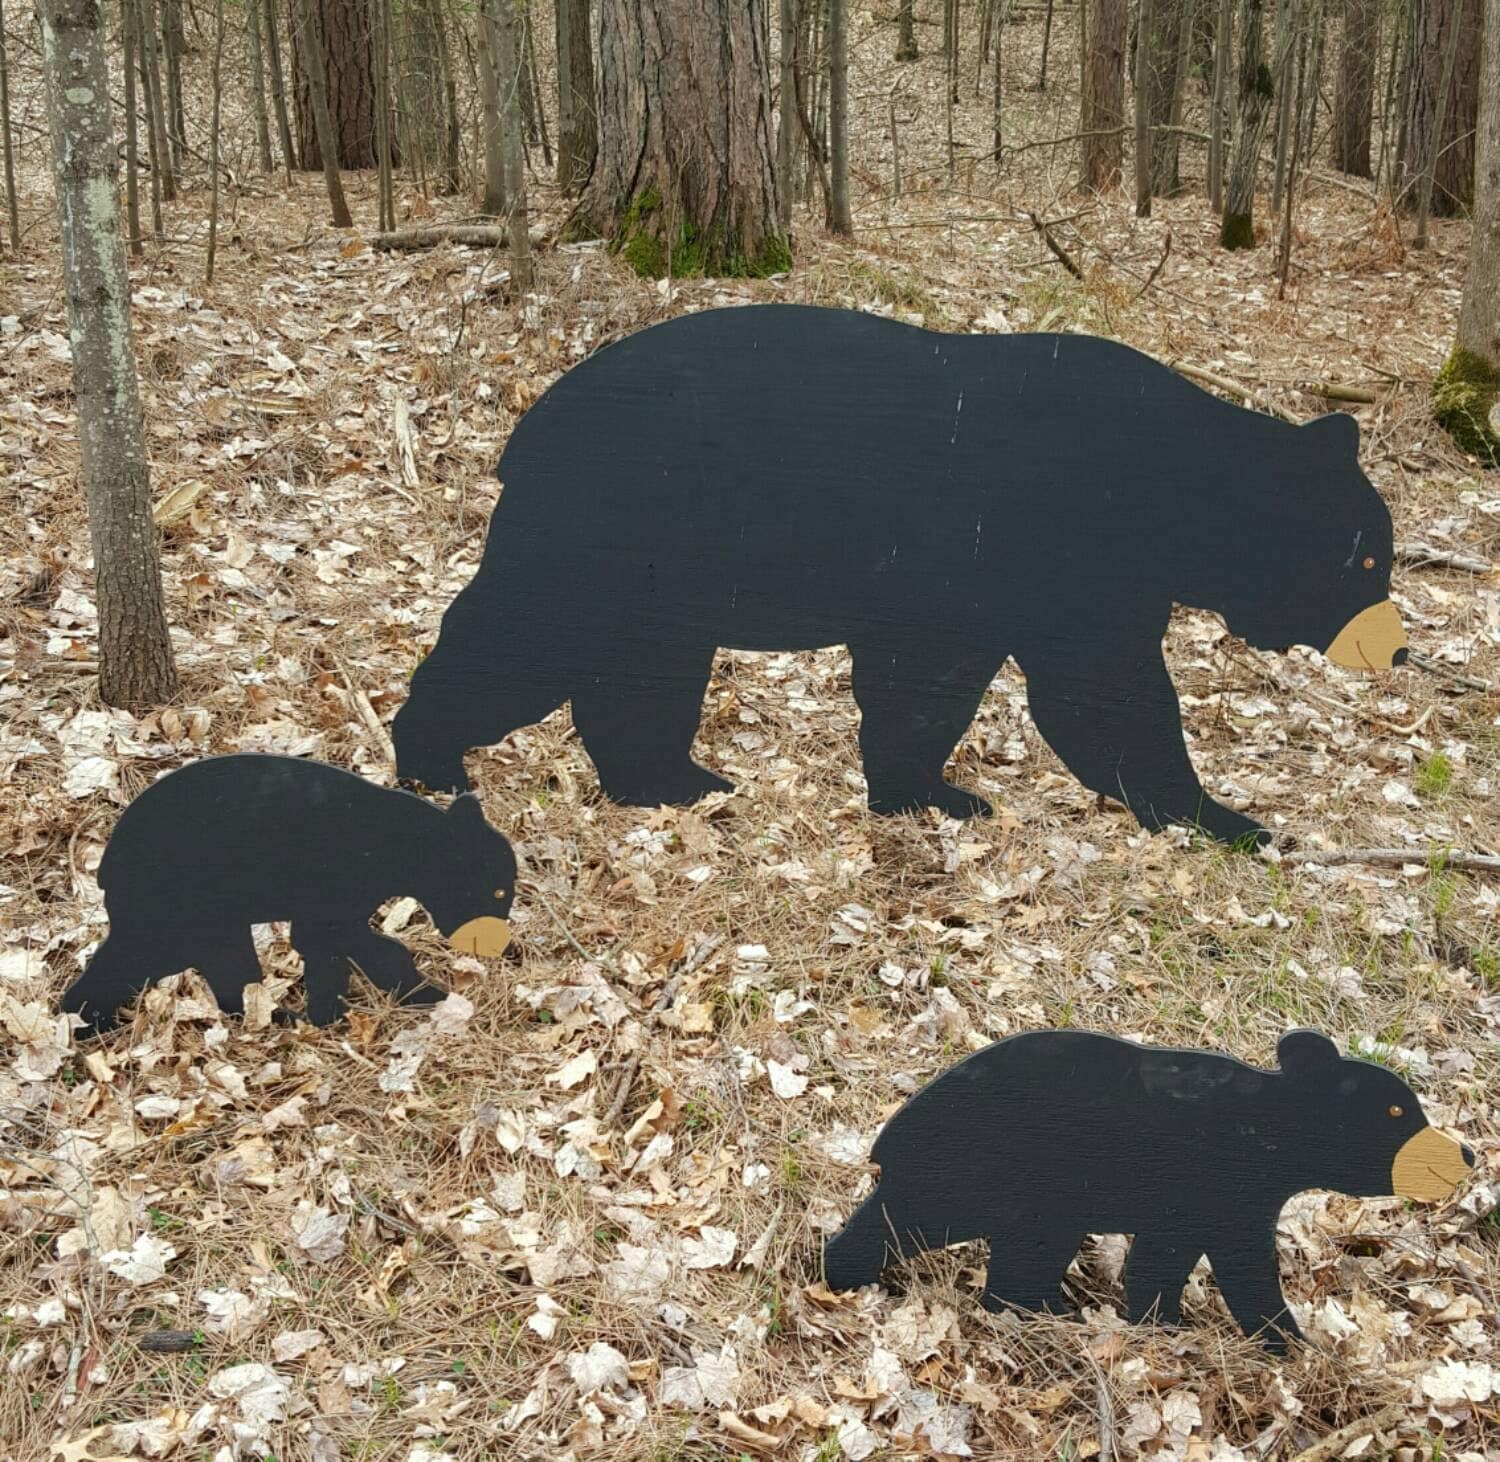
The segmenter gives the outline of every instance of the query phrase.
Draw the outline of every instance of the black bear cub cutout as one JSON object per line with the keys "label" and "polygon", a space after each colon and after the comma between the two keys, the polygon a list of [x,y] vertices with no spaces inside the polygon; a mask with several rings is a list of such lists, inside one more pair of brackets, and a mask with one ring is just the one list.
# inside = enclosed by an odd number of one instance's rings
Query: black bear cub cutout
{"label": "black bear cub cutout", "polygon": [[251,925],[289,919],[292,944],[303,958],[307,1020],[325,1026],[342,1013],[351,962],[374,983],[414,1004],[435,1001],[443,993],[423,981],[406,947],[369,926],[378,905],[397,894],[417,897],[444,935],[465,952],[497,956],[505,948],[517,869],[510,845],[485,819],[477,798],[462,796],[446,811],[410,793],[380,788],[345,770],[298,758],[246,754],[207,759],[174,771],[149,787],[124,810],[98,869],[111,929],[85,971],[63,996],[63,1009],[83,1015],[87,1029],[107,1030],[133,995],[160,978],[192,967],[205,977],[224,1013],[243,1012],[243,986],[261,979]]}
{"label": "black bear cub cutout", "polygon": [[1064,1309],[1063,1277],[1087,1233],[1134,1234],[1123,1278],[1129,1319],[1179,1323],[1181,1290],[1200,1257],[1206,1254],[1228,1307],[1241,1327],[1278,1351],[1300,1334],[1280,1290],[1275,1231],[1280,1208],[1297,1192],[1319,1187],[1364,1197],[1397,1194],[1432,1202],[1448,1197],[1474,1164],[1471,1151],[1427,1125],[1417,1098],[1403,1080],[1377,1064],[1344,1058],[1323,1035],[1300,1029],[1281,1038],[1276,1072],[1210,1052],[1148,1047],[1101,1034],[1068,1030],[1020,1034],[991,1045],[946,1071],[909,1100],[883,1128],[871,1152],[880,1169],[878,1186],[824,1251],[828,1286],[845,1290],[877,1281],[884,1265],[924,1250],[982,1238],[990,1244],[983,1304],[988,1308]]}
{"label": "black bear cub cutout", "polygon": [[1400,617],[1389,600],[1392,518],[1358,464],[1358,427],[1349,415],[1331,415],[1300,428],[1219,400],[1143,354],[1103,339],[1072,335],[965,336],[933,333],[857,312],[770,305],[708,311],[654,326],[604,349],[554,383],[517,425],[498,470],[504,484],[478,574],[446,612],[438,644],[418,669],[393,730],[400,777],[437,789],[465,789],[464,755],[571,703],[574,722],[609,798],[634,805],[681,804],[730,785],[690,758],[715,650],[784,651],[849,646],[870,808],[881,814],[931,807],[961,818],[989,811],[987,802],[944,781],[944,767],[1007,656],[1021,665],[1037,730],[1083,784],[1124,802],[1146,828],[1193,823],[1223,841],[1267,837],[1260,825],[1207,797],[1189,759],[1161,643],[1174,602],[1213,611],[1256,647],[1312,646],[1342,664],[1383,671],[1406,657]]}

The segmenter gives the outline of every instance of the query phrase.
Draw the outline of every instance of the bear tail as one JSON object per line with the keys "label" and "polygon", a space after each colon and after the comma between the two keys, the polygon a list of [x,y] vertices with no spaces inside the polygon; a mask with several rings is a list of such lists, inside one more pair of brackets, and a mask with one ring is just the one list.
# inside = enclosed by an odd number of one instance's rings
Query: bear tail
{"label": "bear tail", "polygon": [[830,1290],[849,1290],[877,1282],[886,1263],[895,1257],[895,1243],[888,1225],[887,1209],[878,1189],[862,1204],[842,1230],[826,1244],[823,1257],[824,1280]]}

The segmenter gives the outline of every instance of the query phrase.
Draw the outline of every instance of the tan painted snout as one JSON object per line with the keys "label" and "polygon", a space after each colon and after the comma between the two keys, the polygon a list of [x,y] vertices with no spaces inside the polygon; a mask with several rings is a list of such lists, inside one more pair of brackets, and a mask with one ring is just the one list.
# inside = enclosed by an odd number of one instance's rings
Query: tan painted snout
{"label": "tan painted snout", "polygon": [[501,956],[511,941],[511,932],[507,920],[492,916],[483,916],[468,921],[455,930],[449,937],[450,944],[461,952],[477,956],[492,958]]}
{"label": "tan painted snout", "polygon": [[1470,1173],[1470,1163],[1459,1143],[1430,1127],[1424,1127],[1399,1149],[1392,1166],[1392,1191],[1397,1195],[1425,1202],[1439,1202],[1448,1197]]}
{"label": "tan painted snout", "polygon": [[1354,617],[1340,632],[1324,652],[1328,659],[1345,668],[1369,671],[1389,670],[1405,661],[1408,643],[1398,608],[1388,599],[1369,607]]}

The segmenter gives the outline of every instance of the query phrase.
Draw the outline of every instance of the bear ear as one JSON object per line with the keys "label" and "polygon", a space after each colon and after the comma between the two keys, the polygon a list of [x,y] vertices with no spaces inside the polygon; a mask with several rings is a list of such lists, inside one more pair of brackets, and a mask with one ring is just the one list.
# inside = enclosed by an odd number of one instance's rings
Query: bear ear
{"label": "bear ear", "polygon": [[1360,441],[1359,423],[1353,415],[1345,412],[1334,412],[1314,419],[1304,424],[1300,430],[1312,434],[1314,440],[1341,455],[1357,460]]}
{"label": "bear ear", "polygon": [[1278,1064],[1284,1073],[1297,1077],[1306,1076],[1340,1061],[1338,1048],[1326,1036],[1311,1030],[1299,1029],[1288,1033],[1279,1040],[1277,1050]]}

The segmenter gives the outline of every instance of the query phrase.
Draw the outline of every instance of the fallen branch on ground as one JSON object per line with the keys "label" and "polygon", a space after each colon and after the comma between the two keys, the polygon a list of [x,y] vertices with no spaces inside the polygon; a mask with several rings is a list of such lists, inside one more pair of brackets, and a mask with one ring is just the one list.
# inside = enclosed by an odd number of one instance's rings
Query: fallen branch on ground
{"label": "fallen branch on ground", "polygon": [[1426,864],[1435,869],[1500,873],[1500,856],[1449,850],[1426,854],[1419,849],[1377,848],[1349,848],[1342,849],[1300,850],[1283,855],[1282,862],[1297,865],[1313,863],[1323,866],[1336,866],[1359,863],[1375,866],[1399,867]]}
{"label": "fallen branch on ground", "polygon": [[1084,277],[1083,271],[1053,235],[1048,225],[1034,213],[1028,211],[1027,215],[1036,231],[1040,233],[1048,249],[1063,265],[1072,276],[1082,281]]}
{"label": "fallen branch on ground", "polygon": [[1413,566],[1440,566],[1451,567],[1475,573],[1489,573],[1495,566],[1488,560],[1475,556],[1442,550],[1420,542],[1409,542],[1395,545],[1395,556],[1398,561]]}
{"label": "fallen branch on ground", "polygon": [[378,250],[419,250],[448,243],[478,247],[504,247],[507,243],[507,231],[504,225],[436,225],[398,231],[372,234],[368,239],[371,248]]}
{"label": "fallen branch on ground", "polygon": [[1283,407],[1277,405],[1259,391],[1207,370],[1184,362],[1175,362],[1174,369],[1191,379],[1237,397],[1255,405],[1267,413],[1294,424],[1302,425],[1302,418]]}
{"label": "fallen branch on ground", "polygon": [[1406,664],[1415,668],[1448,680],[1467,689],[1483,692],[1488,692],[1491,688],[1487,681],[1466,675],[1416,651],[1410,651]]}
{"label": "fallen branch on ground", "polygon": [[1290,1462],[1329,1462],[1344,1455],[1346,1449],[1352,1444],[1401,1422],[1407,1416],[1407,1408],[1400,1403],[1392,1403],[1328,1435],[1296,1455]]}

